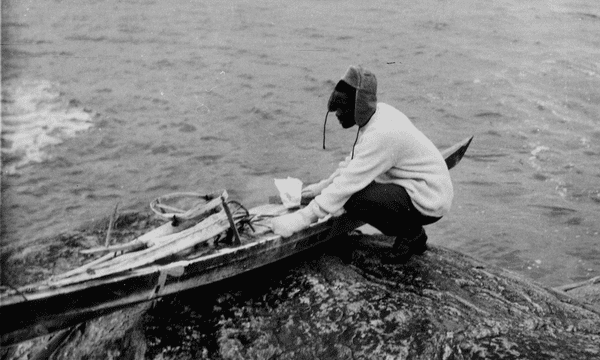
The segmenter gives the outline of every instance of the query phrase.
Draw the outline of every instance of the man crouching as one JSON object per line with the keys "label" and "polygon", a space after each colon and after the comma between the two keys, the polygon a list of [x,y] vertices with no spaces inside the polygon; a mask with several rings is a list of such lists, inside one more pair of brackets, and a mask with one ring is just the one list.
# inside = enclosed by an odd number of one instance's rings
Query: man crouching
{"label": "man crouching", "polygon": [[273,230],[276,234],[287,237],[330,214],[339,214],[345,211],[347,218],[368,223],[386,235],[396,237],[389,259],[395,262],[405,262],[414,254],[421,254],[426,251],[427,236],[422,226],[436,222],[449,211],[453,197],[453,188],[449,171],[441,154],[434,144],[401,112],[388,104],[377,102],[377,81],[375,75],[359,66],[351,66],[337,84],[328,102],[328,112],[335,112],[343,129],[358,125],[357,137],[351,153],[329,178],[305,187],[302,193],[303,197],[315,198],[305,207],[291,214],[278,217],[272,220]]}

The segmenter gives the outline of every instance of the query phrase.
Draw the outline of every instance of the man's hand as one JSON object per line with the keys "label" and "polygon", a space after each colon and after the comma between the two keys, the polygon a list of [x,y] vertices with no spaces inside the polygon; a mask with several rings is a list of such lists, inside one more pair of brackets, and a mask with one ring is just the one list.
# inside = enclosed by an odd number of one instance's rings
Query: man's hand
{"label": "man's hand", "polygon": [[303,229],[309,226],[310,224],[305,217],[304,217],[297,212],[277,217],[272,220],[273,231],[274,233],[283,237],[289,237],[294,233]]}
{"label": "man's hand", "polygon": [[301,194],[302,198],[312,199],[313,198],[319,195],[324,188],[328,185],[323,183],[325,182],[320,182],[314,184],[308,185],[302,189],[302,193]]}
{"label": "man's hand", "polygon": [[274,233],[283,237],[289,237],[294,233],[306,228],[312,223],[318,220],[317,216],[313,214],[312,210],[309,208],[304,208],[293,213],[277,217],[271,220],[272,227]]}

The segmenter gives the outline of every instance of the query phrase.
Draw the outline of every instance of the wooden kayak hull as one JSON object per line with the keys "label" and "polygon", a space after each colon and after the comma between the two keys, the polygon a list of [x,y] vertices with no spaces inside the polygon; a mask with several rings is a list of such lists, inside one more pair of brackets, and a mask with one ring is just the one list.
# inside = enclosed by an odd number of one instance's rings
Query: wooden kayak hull
{"label": "wooden kayak hull", "polygon": [[27,302],[20,294],[1,299],[0,307],[0,318],[13,320],[3,322],[1,344],[5,346],[47,334],[114,311],[118,309],[219,281],[266,265],[319,245],[328,240],[328,234],[334,219],[318,223],[287,238],[272,235],[260,240],[234,248],[224,248],[210,255],[191,260],[178,261],[164,265],[153,265],[119,275],[37,292],[25,295]]}
{"label": "wooden kayak hull", "polygon": [[[57,287],[45,286],[23,294],[15,293],[0,297],[0,318],[7,319],[0,328],[1,333],[0,344],[6,346],[51,333],[129,306],[156,299],[166,295],[172,294],[217,282],[278,261],[285,258],[315,247],[328,241],[335,235],[351,230],[363,224],[346,222],[340,217],[321,221],[287,238],[283,238],[271,233],[263,233],[256,236],[252,240],[235,247],[228,247],[217,249],[213,253],[188,260],[178,260],[165,264],[154,264],[112,275]],[[453,167],[460,161],[473,137],[464,140],[442,152],[449,169]],[[267,205],[273,213],[285,211],[282,205]],[[260,207],[250,211],[260,211]]]}

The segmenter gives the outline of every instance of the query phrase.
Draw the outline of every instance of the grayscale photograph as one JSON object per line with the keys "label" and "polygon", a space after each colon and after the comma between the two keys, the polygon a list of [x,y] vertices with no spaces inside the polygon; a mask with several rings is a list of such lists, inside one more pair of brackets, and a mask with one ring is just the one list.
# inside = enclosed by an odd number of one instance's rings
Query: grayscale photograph
{"label": "grayscale photograph", "polygon": [[345,360],[600,359],[600,1],[591,0],[1,0],[0,360],[213,360]]}

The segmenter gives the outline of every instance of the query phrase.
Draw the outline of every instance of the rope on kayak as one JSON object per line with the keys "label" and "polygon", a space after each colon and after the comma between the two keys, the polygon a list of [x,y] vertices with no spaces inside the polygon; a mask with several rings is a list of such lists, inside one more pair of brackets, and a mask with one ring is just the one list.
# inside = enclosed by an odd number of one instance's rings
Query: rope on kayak
{"label": "rope on kayak", "polygon": [[253,225],[253,221],[254,219],[246,207],[243,206],[240,202],[233,200],[227,202],[228,205],[234,205],[238,207],[233,212],[233,217],[236,222],[240,224],[240,229],[244,230],[244,226],[248,226],[254,233],[256,231]]}
{"label": "rope on kayak", "polygon": [[[253,217],[247,209],[240,202],[233,200],[223,202],[223,210],[227,216],[231,227],[224,233],[216,235],[213,241],[216,244],[221,243],[237,245],[241,245],[241,240],[238,242],[240,238],[240,234],[244,234],[245,226],[248,226],[252,232],[256,232],[252,223]],[[229,211],[230,215],[226,214]]]}
{"label": "rope on kayak", "polygon": [[[203,194],[191,192],[187,192],[173,193],[161,196],[157,198],[150,203],[151,210],[158,216],[173,222],[174,227],[181,221],[192,219],[207,214],[207,205],[210,201],[222,197],[227,198],[227,191],[223,191],[210,194]],[[192,206],[186,210],[181,208],[180,202],[186,205],[192,204]],[[220,204],[214,203],[215,208]]]}
{"label": "rope on kayak", "polygon": [[[150,203],[151,210],[157,215],[167,220],[171,221],[173,226],[177,226],[182,221],[199,218],[198,220],[214,211],[224,211],[230,224],[230,233],[235,245],[241,244],[240,233],[244,225],[248,225],[253,232],[256,231],[252,225],[250,213],[239,201],[227,200],[228,193],[224,190],[208,194],[203,194],[192,192],[171,193],[157,198]],[[188,210],[183,209],[182,203],[189,206]],[[216,236],[220,239],[220,234]]]}

